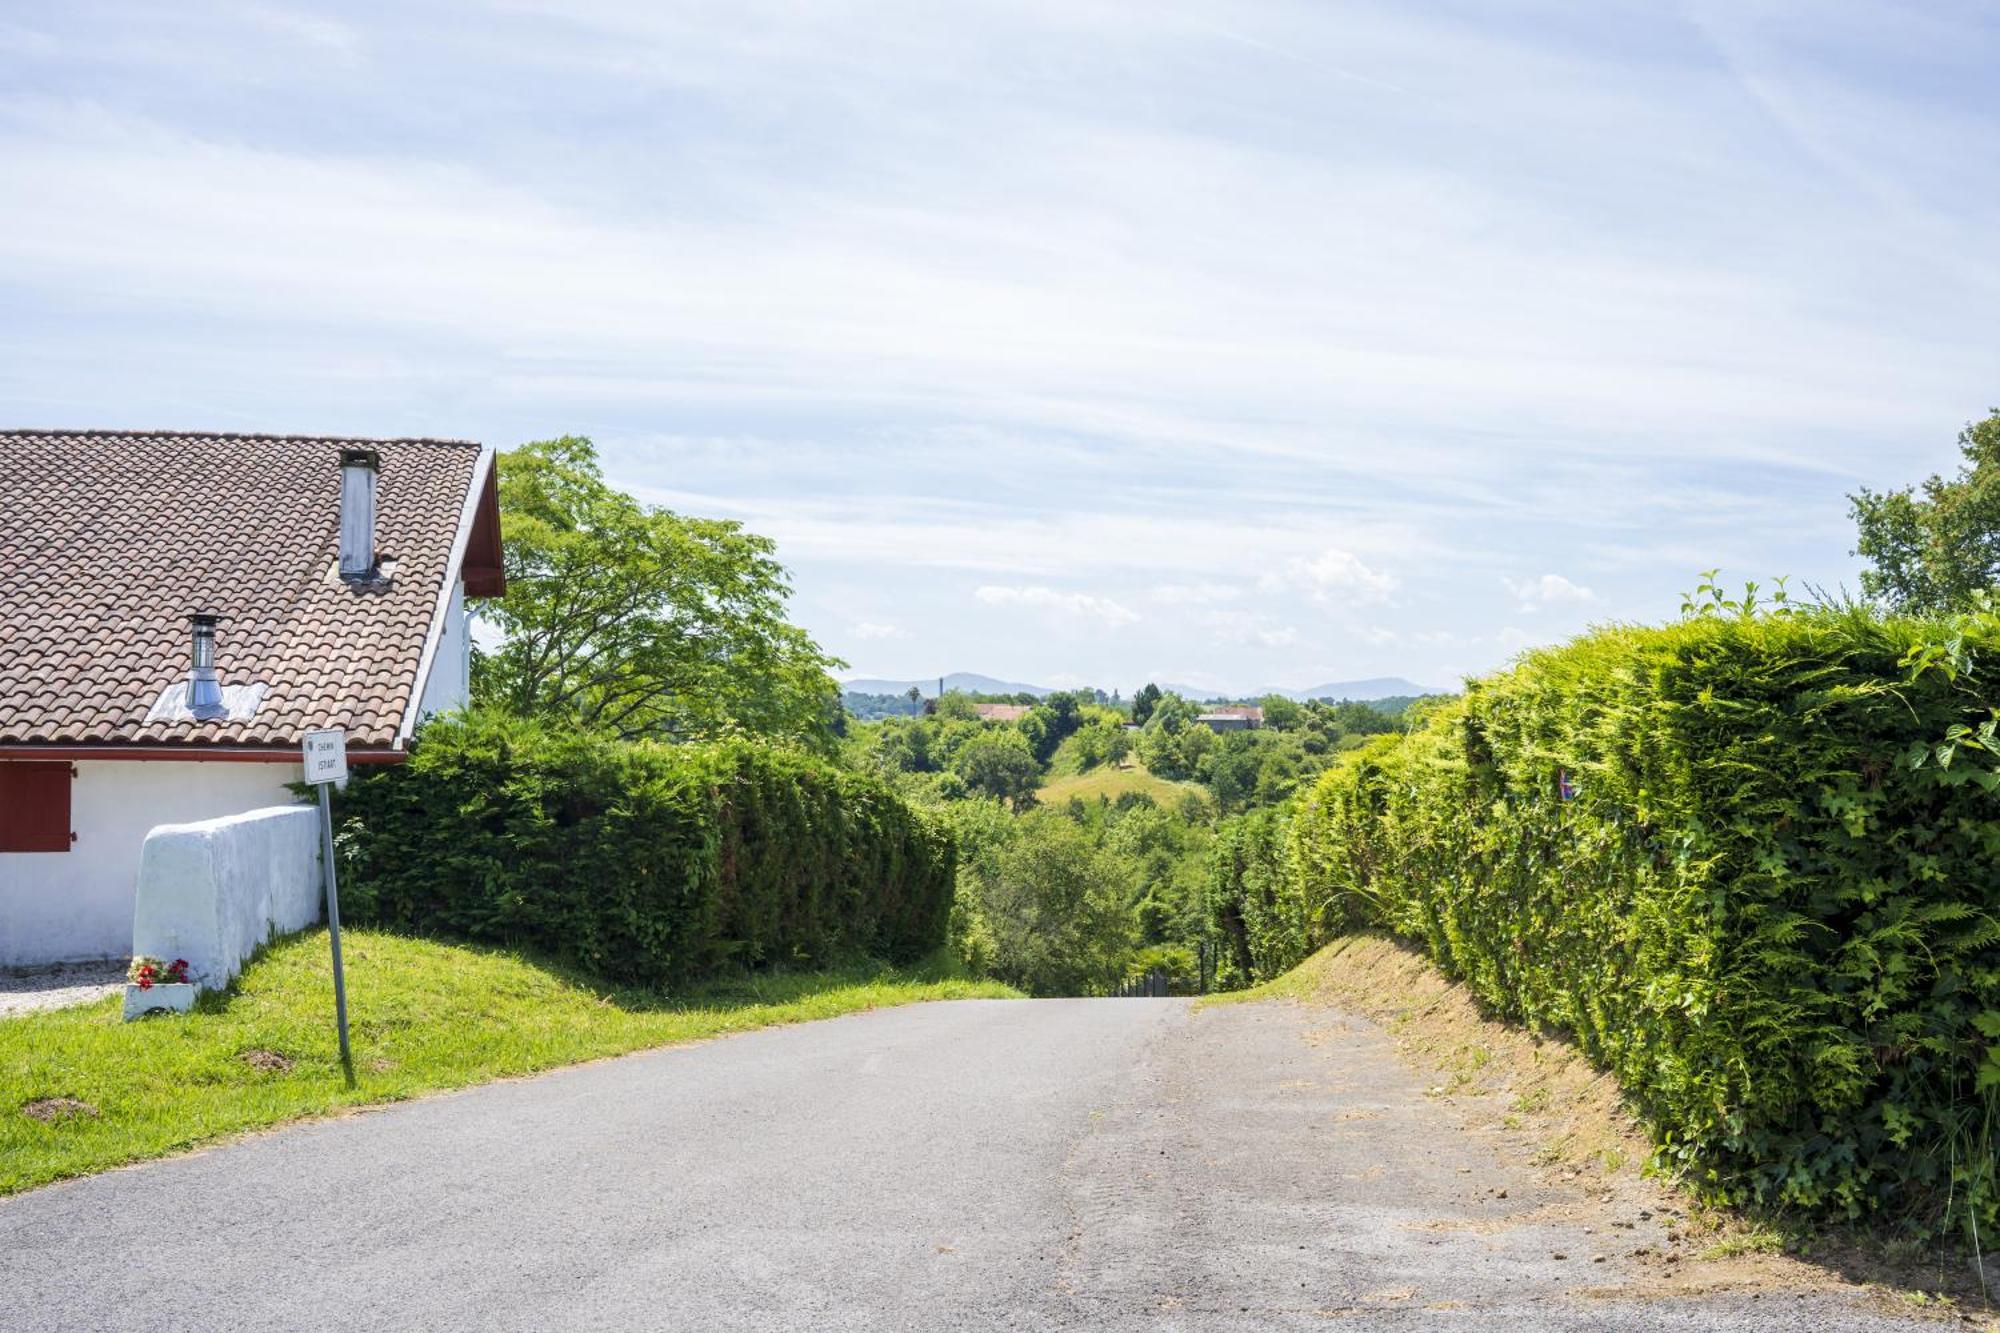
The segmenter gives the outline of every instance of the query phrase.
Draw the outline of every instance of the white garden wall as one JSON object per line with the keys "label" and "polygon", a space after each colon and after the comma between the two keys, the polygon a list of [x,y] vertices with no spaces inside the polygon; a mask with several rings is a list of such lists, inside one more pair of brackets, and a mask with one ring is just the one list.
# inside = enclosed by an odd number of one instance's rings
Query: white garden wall
{"label": "white garden wall", "polygon": [[189,962],[189,979],[206,988],[223,987],[255,949],[275,935],[298,931],[320,919],[322,898],[320,817],[316,808],[296,805],[251,811],[201,822],[155,827],[144,840],[132,930],[132,953]]}
{"label": "white garden wall", "polygon": [[303,778],[301,763],[150,761],[79,761],[72,789],[72,826],[77,836],[69,852],[0,853],[0,967],[127,957],[131,949],[136,886],[143,844],[153,826],[202,820],[294,801],[285,784]]}

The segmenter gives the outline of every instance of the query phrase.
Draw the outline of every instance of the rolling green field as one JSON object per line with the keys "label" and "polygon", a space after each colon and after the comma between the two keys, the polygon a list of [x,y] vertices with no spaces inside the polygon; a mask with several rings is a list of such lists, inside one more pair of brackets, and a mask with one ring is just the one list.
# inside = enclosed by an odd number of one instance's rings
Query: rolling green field
{"label": "rolling green field", "polygon": [[1206,791],[1198,784],[1172,781],[1155,776],[1139,764],[1121,767],[1102,766],[1080,774],[1054,778],[1039,790],[1036,797],[1044,804],[1063,804],[1076,797],[1090,802],[1101,797],[1112,801],[1129,792],[1143,793],[1164,806],[1176,806],[1189,794],[1206,800]]}
{"label": "rolling green field", "polygon": [[356,1086],[348,1089],[338,1062],[327,939],[317,930],[279,942],[250,964],[229,991],[204,995],[194,1013],[123,1023],[118,1000],[0,1020],[0,1195],[181,1150],[261,1127],[651,1047],[923,1000],[1017,995],[997,982],[964,980],[940,970],[863,967],[831,972],[764,975],[677,996],[614,990],[511,953],[358,930],[344,933]]}

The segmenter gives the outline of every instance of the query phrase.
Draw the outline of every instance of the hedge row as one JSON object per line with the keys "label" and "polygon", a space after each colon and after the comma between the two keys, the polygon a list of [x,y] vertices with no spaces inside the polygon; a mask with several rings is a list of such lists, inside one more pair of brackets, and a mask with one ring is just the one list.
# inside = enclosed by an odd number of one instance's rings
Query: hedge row
{"label": "hedge row", "polygon": [[950,835],[878,782],[794,753],[743,743],[693,747],[617,742],[504,717],[476,715],[433,722],[423,730],[405,765],[361,770],[339,801],[343,912],[356,922],[536,948],[618,980],[674,985],[738,966],[821,963],[860,953],[905,962],[942,945],[953,893],[955,853]]}
{"label": "hedge row", "polygon": [[1698,619],[1661,629],[1615,629],[1527,657],[1515,670],[1480,681],[1407,738],[1385,738],[1343,761],[1249,850],[1226,839],[1213,884],[1219,925],[1240,917],[1239,956],[1256,977],[1281,969],[1358,919],[1415,941],[1501,1015],[1564,1032],[1617,1077],[1656,1130],[1661,1158],[1714,1198],[1894,1220],[1916,1231],[1976,1223],[1985,1238],[2000,1235],[2000,919],[2000,768],[1979,737],[2000,696],[2000,632],[1990,619],[1952,625],[1825,610],[1763,619]]}

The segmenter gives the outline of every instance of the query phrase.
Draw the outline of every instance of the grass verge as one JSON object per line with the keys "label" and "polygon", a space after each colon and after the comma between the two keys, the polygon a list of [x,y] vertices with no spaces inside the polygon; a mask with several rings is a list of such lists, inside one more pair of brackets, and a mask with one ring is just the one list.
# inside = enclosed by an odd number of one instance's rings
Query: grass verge
{"label": "grass verge", "polygon": [[248,1130],[646,1048],[917,1001],[1016,995],[996,982],[965,980],[940,967],[901,970],[867,966],[825,972],[759,975],[678,996],[605,988],[573,973],[506,952],[358,930],[344,933],[356,1087],[347,1088],[338,1062],[327,940],[322,930],[279,941],[253,961],[228,991],[205,995],[194,1013],[122,1023],[118,1000],[0,1020],[0,1195],[191,1148]]}

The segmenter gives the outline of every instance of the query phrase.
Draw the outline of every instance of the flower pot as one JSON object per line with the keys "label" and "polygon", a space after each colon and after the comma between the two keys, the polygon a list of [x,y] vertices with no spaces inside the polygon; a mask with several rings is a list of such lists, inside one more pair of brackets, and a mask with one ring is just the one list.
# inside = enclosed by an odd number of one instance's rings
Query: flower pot
{"label": "flower pot", "polygon": [[125,987],[123,1017],[127,1021],[157,1012],[181,1013],[191,1010],[195,1002],[197,987],[190,983],[158,983],[146,989],[130,983]]}

